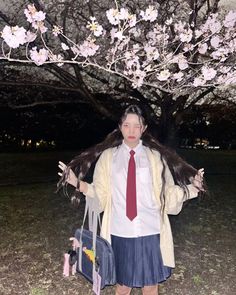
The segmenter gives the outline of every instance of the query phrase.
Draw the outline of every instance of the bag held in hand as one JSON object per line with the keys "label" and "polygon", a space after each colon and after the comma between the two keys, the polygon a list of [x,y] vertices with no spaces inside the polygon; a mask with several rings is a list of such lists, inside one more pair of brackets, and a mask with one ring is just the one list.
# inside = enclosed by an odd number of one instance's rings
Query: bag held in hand
{"label": "bag held in hand", "polygon": [[[115,265],[113,249],[112,248],[108,241],[104,239],[97,235],[97,226],[99,215],[96,210],[97,207],[92,203],[93,201],[86,199],[86,206],[84,216],[83,224],[81,228],[76,230],[75,235],[76,240],[79,241],[79,248],[77,248],[77,264],[76,271],[81,274],[92,283],[94,279],[93,277],[94,271],[97,271],[101,278],[101,289],[108,285],[112,285],[116,284],[116,280]],[[89,228],[93,230],[87,230],[83,228],[86,216],[89,210]]]}
{"label": "bag held in hand", "polygon": [[[93,251],[93,234],[91,231],[78,229],[75,233],[75,237],[78,241],[82,240],[82,255],[77,255],[78,259],[77,264],[77,272],[80,273],[91,282],[93,282],[93,266],[95,263],[95,269],[101,277],[101,290],[107,285],[114,285],[116,282],[115,270],[114,257],[113,251],[111,245],[104,239],[98,236],[96,238],[96,252]],[[78,268],[81,262],[81,270]],[[80,238],[82,234],[82,239]]]}

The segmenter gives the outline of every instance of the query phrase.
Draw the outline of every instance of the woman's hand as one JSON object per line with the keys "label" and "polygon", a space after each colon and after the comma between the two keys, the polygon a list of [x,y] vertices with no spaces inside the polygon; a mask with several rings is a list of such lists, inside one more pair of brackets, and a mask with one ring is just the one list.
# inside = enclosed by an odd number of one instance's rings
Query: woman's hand
{"label": "woman's hand", "polygon": [[193,177],[190,179],[192,184],[198,189],[200,190],[198,191],[205,191],[203,184],[204,168],[201,168],[201,170],[200,168],[194,178]]}
{"label": "woman's hand", "polygon": [[[77,182],[78,180],[75,174],[72,170],[73,169],[69,169],[69,171],[66,181],[67,182],[72,185],[72,186],[77,187]],[[64,162],[59,161],[58,167],[62,170],[62,172],[58,172],[58,175],[61,176],[62,176],[63,173],[67,168],[66,164],[62,163]]]}

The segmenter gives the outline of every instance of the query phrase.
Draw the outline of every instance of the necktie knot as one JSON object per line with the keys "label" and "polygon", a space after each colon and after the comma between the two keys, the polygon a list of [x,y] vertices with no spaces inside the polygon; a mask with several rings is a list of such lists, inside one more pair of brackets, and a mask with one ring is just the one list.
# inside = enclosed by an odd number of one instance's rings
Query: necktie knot
{"label": "necktie knot", "polygon": [[134,149],[133,151],[132,149],[130,152],[131,157],[133,157],[135,153]]}

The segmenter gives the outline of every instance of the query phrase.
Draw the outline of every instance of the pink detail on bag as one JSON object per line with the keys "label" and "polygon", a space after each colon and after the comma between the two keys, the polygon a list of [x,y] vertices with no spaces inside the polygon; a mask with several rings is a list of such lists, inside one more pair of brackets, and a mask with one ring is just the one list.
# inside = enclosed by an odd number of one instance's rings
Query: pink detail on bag
{"label": "pink detail on bag", "polygon": [[72,275],[75,275],[76,274],[77,262],[74,262],[76,263],[72,265]]}
{"label": "pink detail on bag", "polygon": [[70,271],[69,259],[70,255],[67,253],[65,253],[64,256],[64,261],[63,272],[63,276],[68,277],[69,277],[69,269]]}
{"label": "pink detail on bag", "polygon": [[78,250],[76,249],[80,247],[80,243],[79,242],[76,238],[72,237],[68,240],[72,241],[72,246],[73,250],[77,251],[75,250]]}
{"label": "pink detail on bag", "polygon": [[[63,272],[63,276],[68,277],[69,277],[70,273],[70,268],[71,270],[71,274],[74,275],[76,274],[77,262],[75,262],[71,267],[69,263],[70,255],[71,254],[65,253],[64,256],[64,261]],[[75,252],[80,246],[80,244],[79,242],[76,238],[72,237],[68,240],[72,241],[72,248]]]}

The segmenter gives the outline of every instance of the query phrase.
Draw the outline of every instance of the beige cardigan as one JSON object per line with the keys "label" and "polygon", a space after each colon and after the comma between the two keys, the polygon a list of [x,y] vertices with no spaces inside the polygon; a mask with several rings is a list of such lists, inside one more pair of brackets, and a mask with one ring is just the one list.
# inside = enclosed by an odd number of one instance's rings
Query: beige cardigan
{"label": "beige cardigan", "polygon": [[[96,198],[99,200],[100,212],[104,211],[101,230],[101,236],[110,242],[111,206],[112,202],[111,201],[112,196],[111,189],[111,170],[112,156],[115,148],[111,148],[104,151],[99,158],[94,171],[93,182],[92,184],[88,184],[88,190],[86,194],[87,197]],[[165,199],[165,208],[161,215],[160,228],[160,247],[164,265],[171,267],[175,267],[174,250],[172,234],[169,219],[167,214],[177,214],[181,211],[184,200],[185,201],[183,189],[179,186],[174,184],[173,178],[167,165],[166,164],[165,175],[166,180]],[[161,208],[161,203],[160,199],[162,184],[162,180],[161,176],[163,165],[161,161],[159,152],[151,150],[144,146],[151,166],[153,187],[157,203]],[[197,197],[198,191],[192,184],[188,185],[189,194],[189,198]]]}

